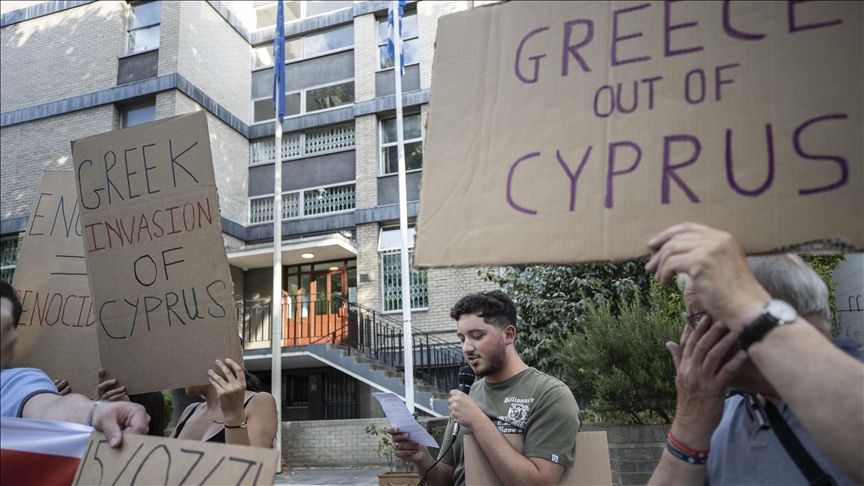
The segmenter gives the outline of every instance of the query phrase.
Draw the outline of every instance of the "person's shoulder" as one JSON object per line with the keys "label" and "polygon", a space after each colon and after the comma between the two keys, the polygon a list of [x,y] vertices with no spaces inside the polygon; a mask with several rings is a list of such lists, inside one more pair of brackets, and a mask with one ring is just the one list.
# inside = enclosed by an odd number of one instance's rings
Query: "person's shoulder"
{"label": "person's shoulder", "polygon": [[257,392],[248,397],[247,402],[249,406],[254,406],[258,407],[263,406],[271,407],[275,407],[276,400],[271,393],[264,391],[260,391],[262,392]]}
{"label": "person's shoulder", "polygon": [[553,389],[565,389],[569,391],[569,387],[561,380],[553,376],[532,367],[530,367],[526,372],[526,379],[534,381],[544,388]]}

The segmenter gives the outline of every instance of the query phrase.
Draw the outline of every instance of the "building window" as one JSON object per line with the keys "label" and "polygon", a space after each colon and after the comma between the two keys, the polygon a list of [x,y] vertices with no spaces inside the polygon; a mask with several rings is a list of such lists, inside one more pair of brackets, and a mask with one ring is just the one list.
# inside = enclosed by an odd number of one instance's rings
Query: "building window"
{"label": "building window", "polygon": [[[283,14],[285,23],[297,20],[310,17],[353,6],[353,1],[331,0],[325,0],[323,1],[284,1],[283,4],[284,9]],[[277,7],[276,2],[270,1],[255,1],[253,5],[255,9],[256,30],[275,27],[277,12]]]}
{"label": "building window", "polygon": [[128,25],[126,54],[132,54],[159,48],[160,36],[160,14],[161,4],[160,0],[143,2],[135,2],[130,4],[131,8]]}
{"label": "building window", "polygon": [[14,275],[19,248],[19,240],[17,235],[9,237],[3,237],[0,241],[0,278],[10,284]]}
{"label": "building window", "polygon": [[138,103],[124,106],[120,108],[121,114],[121,128],[127,128],[146,123],[151,122],[155,120],[155,101],[147,101],[149,102]]}
{"label": "building window", "polygon": [[305,407],[309,405],[309,377],[304,375],[297,375],[283,374],[283,402],[285,407]]}
{"label": "building window", "polygon": [[[401,266],[400,250],[401,246],[401,238],[399,228],[382,228],[379,239],[379,253],[381,257],[382,267],[381,274],[383,309],[385,313],[402,310]],[[428,309],[428,293],[427,272],[409,268],[410,295],[411,309]],[[411,226],[408,231],[409,263],[413,255],[415,228]]]}
{"label": "building window", "polygon": [[[354,103],[354,80],[347,81],[343,80],[335,83],[323,86],[311,87],[301,91],[286,94],[285,116],[289,117],[337,107]],[[253,123],[275,120],[275,112],[272,97],[253,100]]]}
{"label": "building window", "polygon": [[[419,36],[418,17],[415,13],[403,16],[402,31],[402,43],[404,62],[406,66],[419,63]],[[392,68],[394,64],[394,60],[389,54],[387,49],[388,31],[386,17],[378,22],[378,41],[379,63],[379,70]]]}
{"label": "building window", "polygon": [[[418,170],[422,168],[423,151],[421,114],[403,115],[404,146],[406,171]],[[380,129],[381,165],[381,175],[398,173],[398,147],[396,118],[381,119]]]}
{"label": "building window", "polygon": [[[304,37],[285,40],[285,55],[286,63],[312,58],[353,47],[354,41],[353,25],[348,25]],[[273,66],[273,42],[253,48],[253,70]]]}

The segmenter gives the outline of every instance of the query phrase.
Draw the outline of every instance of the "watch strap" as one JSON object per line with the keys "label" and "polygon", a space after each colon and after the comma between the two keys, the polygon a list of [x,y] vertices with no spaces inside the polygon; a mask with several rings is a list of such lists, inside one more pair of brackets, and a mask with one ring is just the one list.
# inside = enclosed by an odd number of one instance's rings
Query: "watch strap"
{"label": "watch strap", "polygon": [[743,329],[738,339],[738,343],[741,349],[746,351],[753,343],[761,340],[767,333],[778,325],[779,321],[776,317],[772,315],[767,311],[763,311],[754,321]]}

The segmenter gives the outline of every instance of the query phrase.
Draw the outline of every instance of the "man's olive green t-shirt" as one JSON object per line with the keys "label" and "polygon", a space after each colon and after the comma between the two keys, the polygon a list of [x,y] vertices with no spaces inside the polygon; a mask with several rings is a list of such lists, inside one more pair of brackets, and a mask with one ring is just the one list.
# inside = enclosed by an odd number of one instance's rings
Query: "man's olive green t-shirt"
{"label": "man's olive green t-shirt", "polygon": [[[569,388],[559,380],[531,367],[502,382],[489,383],[484,379],[477,380],[470,389],[470,396],[494,423],[502,434],[522,434],[524,443],[522,454],[530,458],[535,457],[545,459],[568,468],[572,467],[575,457],[576,435],[580,427],[578,406]],[[447,427],[439,456],[445,454],[441,461],[455,467],[453,482],[454,486],[461,486],[465,484],[463,437],[472,433],[469,429],[461,426],[453,446],[448,450],[454,424],[452,418]]]}

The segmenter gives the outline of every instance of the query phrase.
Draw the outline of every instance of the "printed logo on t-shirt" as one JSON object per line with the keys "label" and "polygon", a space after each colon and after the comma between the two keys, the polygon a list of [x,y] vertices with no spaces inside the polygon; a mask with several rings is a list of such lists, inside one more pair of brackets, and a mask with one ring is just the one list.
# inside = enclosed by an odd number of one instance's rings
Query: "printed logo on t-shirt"
{"label": "printed logo on t-shirt", "polygon": [[504,404],[509,404],[507,415],[498,417],[498,421],[497,426],[502,433],[523,433],[527,423],[530,414],[531,408],[530,404],[535,400],[533,397],[525,398],[511,397],[504,398]]}
{"label": "printed logo on t-shirt", "polygon": [[560,462],[559,461],[559,457],[555,454],[552,454],[551,457],[551,462],[556,463]]}

